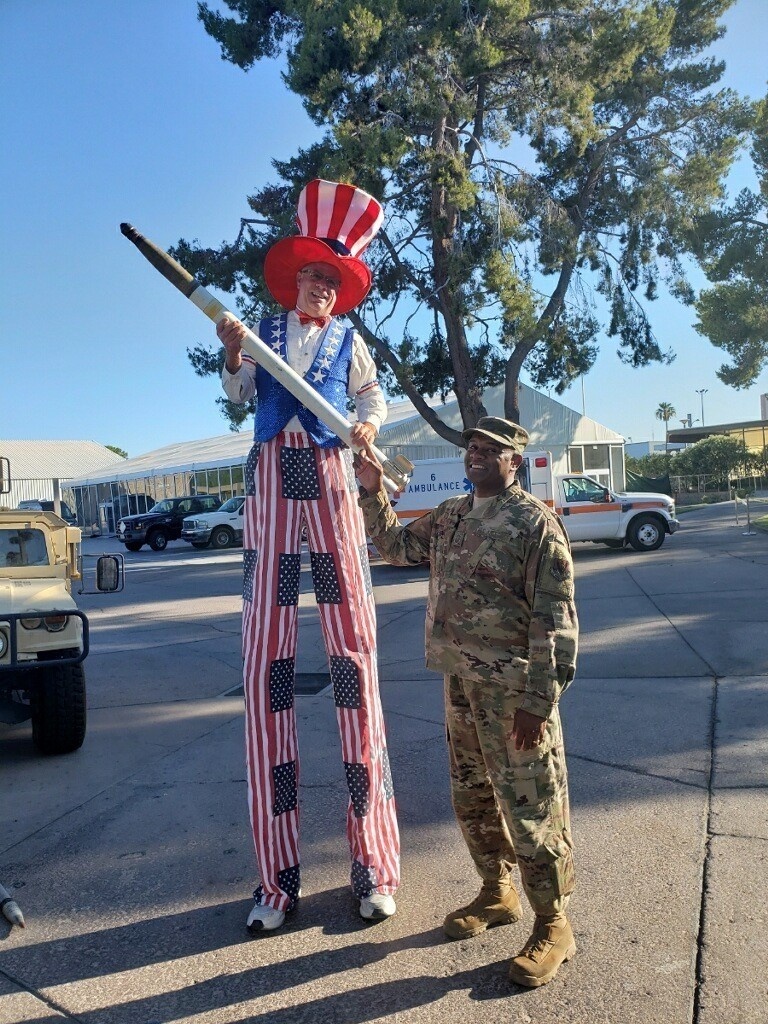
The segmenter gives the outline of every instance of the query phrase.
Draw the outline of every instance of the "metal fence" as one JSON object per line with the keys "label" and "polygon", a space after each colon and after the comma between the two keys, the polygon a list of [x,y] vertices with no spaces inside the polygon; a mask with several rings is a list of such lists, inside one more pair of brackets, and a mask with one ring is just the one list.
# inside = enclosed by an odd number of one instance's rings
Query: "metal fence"
{"label": "metal fence", "polygon": [[689,475],[669,475],[672,488],[675,493],[704,493],[716,491],[751,490],[756,491],[768,489],[768,477],[759,475],[739,476],[733,476],[729,479],[724,479],[722,475],[714,474],[693,474]]}

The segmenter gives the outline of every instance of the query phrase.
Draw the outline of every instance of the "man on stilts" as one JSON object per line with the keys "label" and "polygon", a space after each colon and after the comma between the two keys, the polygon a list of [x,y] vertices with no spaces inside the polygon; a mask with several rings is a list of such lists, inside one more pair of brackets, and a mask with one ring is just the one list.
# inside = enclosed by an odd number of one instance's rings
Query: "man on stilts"
{"label": "man on stilts", "polygon": [[[329,663],[349,796],[347,834],[351,856],[351,883],[362,917],[373,921],[394,915],[399,875],[399,837],[378,685],[375,612],[365,535],[350,450],[283,386],[239,348],[245,332],[239,321],[220,321],[216,330],[227,351],[222,384],[231,401],[243,404],[256,394],[255,441],[246,469],[243,634],[246,747],[250,814],[260,880],[247,924],[252,934],[278,929],[300,895],[299,816],[299,758],[294,705],[294,686],[302,532],[305,528],[314,587]],[[336,319],[359,304],[370,290],[373,275],[360,258],[384,219],[380,203],[354,186],[314,180],[300,194],[297,222],[301,234],[280,240],[268,251],[263,270],[268,290],[286,312],[259,322],[258,336],[343,415],[350,397],[358,415],[350,433],[355,444],[372,443],[387,412],[372,358],[360,335]]]}

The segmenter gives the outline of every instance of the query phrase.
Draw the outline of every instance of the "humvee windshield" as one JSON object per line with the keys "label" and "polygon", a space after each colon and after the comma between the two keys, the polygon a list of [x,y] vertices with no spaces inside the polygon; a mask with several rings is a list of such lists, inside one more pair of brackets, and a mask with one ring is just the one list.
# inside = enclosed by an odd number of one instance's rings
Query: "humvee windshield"
{"label": "humvee windshield", "polygon": [[18,567],[47,565],[49,561],[44,532],[37,529],[0,528],[0,568],[14,568]]}

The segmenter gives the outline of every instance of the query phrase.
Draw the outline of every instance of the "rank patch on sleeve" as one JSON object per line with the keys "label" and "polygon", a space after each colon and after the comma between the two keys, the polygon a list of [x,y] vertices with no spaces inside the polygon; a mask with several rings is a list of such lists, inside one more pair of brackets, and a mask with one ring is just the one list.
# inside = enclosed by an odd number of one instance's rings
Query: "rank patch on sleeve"
{"label": "rank patch on sleeve", "polygon": [[556,581],[562,583],[570,578],[571,572],[568,561],[563,556],[556,556],[551,560],[550,570],[551,574]]}

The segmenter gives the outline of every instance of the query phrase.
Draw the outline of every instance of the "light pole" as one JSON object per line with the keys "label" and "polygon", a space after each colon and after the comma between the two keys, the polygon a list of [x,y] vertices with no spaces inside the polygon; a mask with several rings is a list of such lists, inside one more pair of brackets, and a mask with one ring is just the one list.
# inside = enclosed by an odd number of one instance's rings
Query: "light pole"
{"label": "light pole", "polygon": [[701,403],[701,425],[704,426],[704,417],[703,396],[707,393],[708,389],[696,389],[696,393],[699,394]]}

